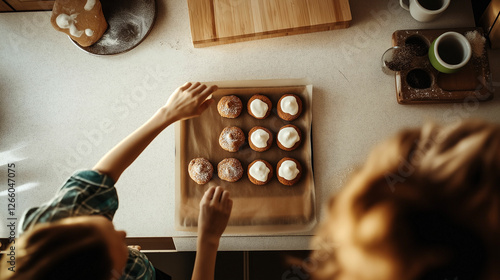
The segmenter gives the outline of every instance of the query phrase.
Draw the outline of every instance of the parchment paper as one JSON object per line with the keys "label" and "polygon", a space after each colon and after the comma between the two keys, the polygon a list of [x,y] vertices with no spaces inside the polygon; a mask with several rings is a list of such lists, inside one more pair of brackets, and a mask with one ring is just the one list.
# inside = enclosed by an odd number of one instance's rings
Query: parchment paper
{"label": "parchment paper", "polygon": [[[213,95],[215,102],[201,117],[178,122],[176,126],[176,230],[195,231],[199,212],[199,202],[208,186],[219,185],[230,191],[233,202],[233,208],[226,232],[253,234],[307,231],[316,223],[314,186],[312,166],[311,128],[312,122],[312,85],[284,86],[274,86],[258,87],[259,81],[253,83],[245,82],[249,87],[220,87]],[[299,182],[291,187],[280,184],[276,176],[276,164],[284,157],[291,157],[298,160],[304,171]],[[302,115],[291,123],[278,118],[276,104],[281,96],[287,93],[297,94],[301,99],[303,104]],[[246,142],[238,152],[233,153],[223,150],[219,145],[218,139],[221,132],[225,126],[238,126],[245,132]],[[288,152],[279,149],[276,143],[277,133],[282,126],[292,123],[302,130],[302,142],[298,149]],[[190,160],[197,157],[203,157],[208,159],[214,167],[213,179],[205,185],[198,185],[190,178],[187,170]],[[261,186],[252,184],[247,176],[248,165],[255,159],[264,159],[273,166],[273,178],[268,184]],[[232,183],[220,180],[217,175],[217,165],[222,159],[231,157],[240,159],[245,172],[239,181]],[[269,129],[273,134],[273,143],[271,148],[264,152],[253,151],[248,144],[248,133],[253,126],[262,126]],[[273,102],[272,114],[264,120],[258,120],[249,115],[246,108],[248,101],[253,94],[264,94]],[[240,116],[234,119],[223,118],[218,113],[216,104],[224,95],[236,95],[242,100],[243,110]],[[266,80],[266,85],[273,84]],[[241,85],[236,81],[233,85]]]}

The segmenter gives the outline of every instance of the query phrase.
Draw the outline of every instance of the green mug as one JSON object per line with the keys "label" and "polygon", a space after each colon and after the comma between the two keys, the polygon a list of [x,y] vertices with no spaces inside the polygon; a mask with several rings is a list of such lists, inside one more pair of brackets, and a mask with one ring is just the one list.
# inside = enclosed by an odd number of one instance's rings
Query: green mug
{"label": "green mug", "polygon": [[445,73],[455,73],[467,64],[470,59],[472,54],[471,45],[465,36],[456,32],[446,32],[434,40],[431,45],[428,53],[429,59],[433,67],[440,72]]}

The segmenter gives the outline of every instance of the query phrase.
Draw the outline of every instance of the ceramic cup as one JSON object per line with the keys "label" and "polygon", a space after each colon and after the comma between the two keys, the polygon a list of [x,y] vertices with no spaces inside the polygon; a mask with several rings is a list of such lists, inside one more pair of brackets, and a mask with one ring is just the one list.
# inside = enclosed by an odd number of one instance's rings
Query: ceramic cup
{"label": "ceramic cup", "polygon": [[409,0],[407,5],[404,0],[400,0],[401,7],[409,11],[412,17],[416,20],[422,22],[427,22],[431,21],[435,19],[445,11],[448,7],[450,3],[450,0]]}
{"label": "ceramic cup", "polygon": [[470,59],[472,52],[470,43],[465,36],[456,32],[446,32],[434,40],[431,45],[428,53],[429,59],[434,68],[443,73],[452,73],[456,72],[466,65]]}

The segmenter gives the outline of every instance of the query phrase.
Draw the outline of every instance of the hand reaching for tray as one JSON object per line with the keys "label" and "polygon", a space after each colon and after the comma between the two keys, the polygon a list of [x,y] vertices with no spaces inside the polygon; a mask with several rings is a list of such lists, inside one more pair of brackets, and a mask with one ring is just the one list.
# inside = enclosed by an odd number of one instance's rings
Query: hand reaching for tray
{"label": "hand reaching for tray", "polygon": [[218,242],[227,225],[232,208],[232,201],[230,198],[230,193],[219,186],[215,187],[211,186],[205,193],[200,202],[200,208],[198,230],[199,237],[205,241],[218,244]]}
{"label": "hand reaching for tray", "polygon": [[193,273],[192,280],[210,280],[214,279],[215,266],[216,256],[220,238],[227,225],[232,208],[232,201],[229,196],[229,192],[219,186],[215,187],[211,186],[205,193],[200,202],[200,210],[198,222],[198,234],[197,251]]}
{"label": "hand reaching for tray", "polygon": [[214,101],[211,99],[206,99],[217,89],[216,85],[208,87],[198,82],[193,84],[188,82],[174,91],[165,105],[160,108],[147,122],[137,129],[118,144],[111,150],[95,165],[93,169],[101,173],[108,175],[116,182],[124,171],[142,152],[158,134],[175,121],[199,116]]}
{"label": "hand reaching for tray", "polygon": [[175,90],[169,98],[166,104],[162,107],[166,120],[173,122],[198,116],[212,104],[213,99],[207,99],[213,92],[217,90],[217,86],[213,85],[209,87],[204,84],[197,82],[193,84],[189,82]]}

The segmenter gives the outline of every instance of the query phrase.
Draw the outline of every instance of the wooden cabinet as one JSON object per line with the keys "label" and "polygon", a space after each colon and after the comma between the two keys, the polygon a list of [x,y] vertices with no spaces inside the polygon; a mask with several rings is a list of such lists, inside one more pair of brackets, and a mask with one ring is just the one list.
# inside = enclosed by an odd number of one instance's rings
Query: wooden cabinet
{"label": "wooden cabinet", "polygon": [[0,12],[9,12],[14,10],[6,3],[1,0],[0,1]]}
{"label": "wooden cabinet", "polygon": [[52,10],[53,5],[55,1],[51,0],[0,0],[0,12],[13,11],[43,11]]}

